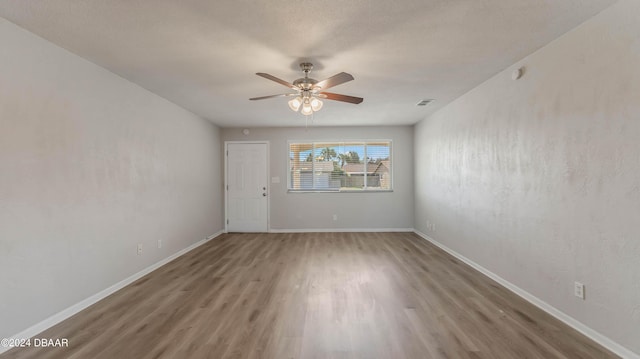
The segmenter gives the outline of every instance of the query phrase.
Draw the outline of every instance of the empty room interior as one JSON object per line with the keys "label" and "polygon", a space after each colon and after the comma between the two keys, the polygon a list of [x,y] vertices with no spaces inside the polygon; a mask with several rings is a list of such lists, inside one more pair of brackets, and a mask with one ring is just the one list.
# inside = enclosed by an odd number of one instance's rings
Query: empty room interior
{"label": "empty room interior", "polygon": [[0,358],[640,358],[640,0],[536,1],[532,0],[206,1],[71,1],[5,0],[0,7]]}

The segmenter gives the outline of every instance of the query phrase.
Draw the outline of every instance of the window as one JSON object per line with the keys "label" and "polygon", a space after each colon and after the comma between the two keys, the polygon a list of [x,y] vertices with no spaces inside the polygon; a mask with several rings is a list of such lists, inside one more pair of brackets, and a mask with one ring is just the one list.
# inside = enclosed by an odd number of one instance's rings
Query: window
{"label": "window", "polygon": [[289,163],[288,186],[289,191],[392,191],[391,140],[380,140],[376,141],[322,142],[305,142],[289,141]]}

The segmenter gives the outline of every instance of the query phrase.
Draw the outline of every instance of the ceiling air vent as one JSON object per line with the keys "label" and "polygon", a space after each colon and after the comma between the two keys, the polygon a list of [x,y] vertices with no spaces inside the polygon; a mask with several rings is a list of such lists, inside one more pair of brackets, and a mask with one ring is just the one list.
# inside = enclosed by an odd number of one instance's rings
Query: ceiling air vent
{"label": "ceiling air vent", "polygon": [[425,106],[429,104],[435,100],[432,99],[426,99],[421,101],[415,106]]}

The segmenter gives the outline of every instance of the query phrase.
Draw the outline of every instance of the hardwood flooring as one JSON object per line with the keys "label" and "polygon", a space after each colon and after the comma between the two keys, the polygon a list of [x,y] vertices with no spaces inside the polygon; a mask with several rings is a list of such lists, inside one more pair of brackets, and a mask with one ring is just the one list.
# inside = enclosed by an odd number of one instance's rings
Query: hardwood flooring
{"label": "hardwood flooring", "polygon": [[579,333],[518,297],[483,275],[412,233],[324,233],[266,234],[225,234],[190,252],[41,334],[37,338],[68,338],[69,348],[15,349],[4,354],[2,358],[366,358],[610,358],[615,356]]}

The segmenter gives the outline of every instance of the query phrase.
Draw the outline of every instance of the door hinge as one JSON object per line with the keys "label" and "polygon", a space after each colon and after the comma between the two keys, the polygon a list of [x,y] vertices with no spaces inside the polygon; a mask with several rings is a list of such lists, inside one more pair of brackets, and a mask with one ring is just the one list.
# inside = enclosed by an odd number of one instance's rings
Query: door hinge
{"label": "door hinge", "polygon": [[227,218],[226,223],[229,224],[229,220]]}
{"label": "door hinge", "polygon": [[228,157],[229,152],[227,149],[226,154]]}
{"label": "door hinge", "polygon": [[229,186],[227,184],[226,186],[226,190],[228,191],[229,190]]}

